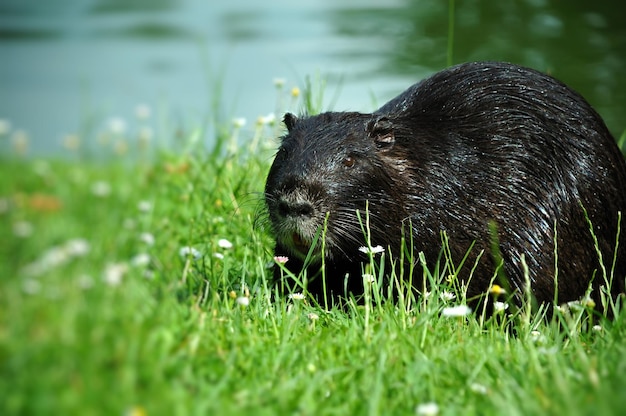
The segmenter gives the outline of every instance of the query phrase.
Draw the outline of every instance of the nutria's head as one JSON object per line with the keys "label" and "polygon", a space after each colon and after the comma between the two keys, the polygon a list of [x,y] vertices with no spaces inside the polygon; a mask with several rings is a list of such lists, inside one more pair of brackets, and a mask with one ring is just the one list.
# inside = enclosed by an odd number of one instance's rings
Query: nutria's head
{"label": "nutria's head", "polygon": [[[330,112],[310,117],[299,118],[291,114],[286,114],[283,120],[289,132],[284,136],[268,176],[265,191],[265,196],[277,245],[288,254],[304,260],[318,232],[325,229],[324,254],[330,259],[339,257],[352,258],[357,256],[359,247],[366,245],[363,229],[366,219],[366,211],[369,218],[371,244],[386,246],[392,243],[387,236],[399,237],[400,233],[391,227],[400,226],[401,219],[395,218],[403,213],[402,202],[396,194],[398,174],[403,168],[403,159],[394,154],[396,143],[394,125],[388,118],[370,114]],[[320,260],[321,246],[318,242],[314,251],[315,259]],[[360,223],[357,210],[362,218]],[[392,218],[387,214],[393,211]]]}

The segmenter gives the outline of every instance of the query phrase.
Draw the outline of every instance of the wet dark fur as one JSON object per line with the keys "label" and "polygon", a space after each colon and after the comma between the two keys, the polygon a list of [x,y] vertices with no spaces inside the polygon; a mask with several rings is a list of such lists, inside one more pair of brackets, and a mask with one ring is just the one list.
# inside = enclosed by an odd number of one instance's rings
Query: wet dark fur
{"label": "wet dark fur", "polygon": [[[275,255],[288,256],[287,268],[297,274],[303,269],[303,254],[328,215],[325,245],[328,293],[332,296],[362,292],[362,254],[358,249],[366,244],[355,211],[369,211],[372,245],[381,245],[399,257],[402,230],[412,226],[414,253],[424,252],[428,264],[433,266],[441,252],[441,231],[447,232],[453,261],[458,264],[474,241],[474,247],[459,276],[466,279],[480,250],[485,250],[468,288],[468,298],[486,292],[495,270],[489,222],[496,224],[500,251],[511,290],[520,292],[524,285],[522,255],[528,266],[533,294],[540,303],[554,301],[555,225],[558,249],[558,302],[565,302],[581,298],[595,274],[593,297],[599,306],[598,286],[604,283],[590,231],[581,204],[586,209],[593,226],[608,273],[612,269],[619,211],[626,212],[626,166],[619,149],[600,117],[582,97],[557,80],[536,71],[504,63],[469,63],[446,69],[413,86],[372,114],[335,111],[301,119],[287,113],[284,120],[288,129],[268,175],[265,196],[276,241]],[[623,292],[626,272],[626,239],[621,237],[612,292]],[[319,298],[322,293],[321,278],[311,280],[308,290]],[[310,279],[319,272],[319,256],[307,270]],[[281,278],[277,267],[275,279]]]}

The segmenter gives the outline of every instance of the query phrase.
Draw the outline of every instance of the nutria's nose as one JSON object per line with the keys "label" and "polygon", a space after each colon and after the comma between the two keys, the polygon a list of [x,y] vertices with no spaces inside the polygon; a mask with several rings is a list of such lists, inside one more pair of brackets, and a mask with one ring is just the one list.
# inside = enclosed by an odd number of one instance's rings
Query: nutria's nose
{"label": "nutria's nose", "polygon": [[300,216],[305,217],[311,216],[313,213],[313,207],[311,203],[307,201],[291,201],[281,198],[278,204],[278,211],[280,216],[285,217],[296,217]]}

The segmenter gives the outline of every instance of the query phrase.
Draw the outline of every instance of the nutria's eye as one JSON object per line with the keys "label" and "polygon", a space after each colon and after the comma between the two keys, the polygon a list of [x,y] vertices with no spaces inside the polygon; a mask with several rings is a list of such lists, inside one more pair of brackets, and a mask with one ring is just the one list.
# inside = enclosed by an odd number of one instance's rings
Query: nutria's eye
{"label": "nutria's eye", "polygon": [[343,165],[349,168],[353,167],[355,163],[355,159],[353,157],[349,156],[346,156],[343,161]]}

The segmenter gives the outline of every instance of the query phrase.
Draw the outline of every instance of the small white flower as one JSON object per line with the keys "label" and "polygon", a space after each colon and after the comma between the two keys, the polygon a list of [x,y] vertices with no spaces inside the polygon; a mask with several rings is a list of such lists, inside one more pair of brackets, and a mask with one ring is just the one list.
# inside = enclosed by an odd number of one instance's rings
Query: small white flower
{"label": "small white flower", "polygon": [[266,116],[259,116],[257,120],[257,123],[261,125],[270,125],[274,123],[276,119],[275,114],[273,113],[271,113]]}
{"label": "small white flower", "polygon": [[187,258],[190,257],[194,259],[194,260],[198,260],[202,256],[200,252],[196,249],[194,247],[188,246],[184,246],[179,249],[179,256],[183,258]]}
{"label": "small white flower", "polygon": [[312,312],[307,314],[307,318],[312,321],[317,321],[319,319],[319,315],[315,313]]}
{"label": "small white flower", "polygon": [[601,325],[597,325],[597,324],[592,327],[593,332],[594,331],[597,332],[601,332],[603,328],[602,327]]}
{"label": "small white flower", "polygon": [[508,303],[497,301],[496,300],[493,304],[494,312],[496,313],[500,313],[505,311],[509,307]]}
{"label": "small white flower", "polygon": [[0,119],[0,136],[8,135],[11,130],[11,123],[9,120],[5,119]]}
{"label": "small white flower", "polygon": [[66,250],[67,254],[73,257],[80,257],[85,255],[89,253],[90,249],[90,245],[88,241],[84,239],[76,238],[78,239],[71,239],[65,243],[64,248]]}
{"label": "small white flower", "polygon": [[469,386],[471,391],[475,393],[484,395],[488,393],[488,388],[485,386],[481,384],[477,383],[473,383]]}
{"label": "small white flower", "polygon": [[220,239],[218,242],[218,246],[224,249],[231,249],[233,246],[233,244],[229,241],[225,239]]}
{"label": "small white flower", "polygon": [[286,256],[275,256],[274,259],[276,263],[284,264],[290,259]]}
{"label": "small white flower", "polygon": [[379,245],[377,245],[377,246],[369,248],[370,247],[364,246],[360,247],[359,250],[360,251],[367,254],[369,253],[374,254],[382,253],[385,251],[383,247]]}
{"label": "small white flower", "polygon": [[146,232],[142,233],[141,232],[139,239],[144,243],[149,246],[150,246],[154,245],[155,241],[155,236],[154,238],[153,234]]}
{"label": "small white flower", "polygon": [[447,302],[450,301],[454,300],[456,297],[456,295],[454,293],[446,291],[444,291],[440,293],[440,299]]}
{"label": "small white flower", "polygon": [[146,266],[151,263],[150,262],[150,255],[146,253],[141,253],[136,255],[132,258],[130,262],[132,266],[141,267]]}
{"label": "small white flower", "polygon": [[[567,302],[566,307],[570,310],[576,312],[574,311],[579,311],[583,309],[584,306],[583,305],[582,300],[577,300],[573,301]],[[562,307],[565,305],[561,305]]]}
{"label": "small white flower", "polygon": [[584,297],[586,298],[581,299],[581,305],[585,307],[590,309],[594,309],[596,305],[595,301],[592,299],[588,297]]}
{"label": "small white flower", "polygon": [[218,259],[222,260],[224,259],[224,255],[222,253],[216,252],[217,253],[213,253],[213,257]]}
{"label": "small white flower", "polygon": [[538,344],[542,344],[545,343],[546,339],[545,337],[540,331],[536,330],[532,330],[530,333],[530,340],[534,343]]}
{"label": "small white flower", "polygon": [[385,251],[383,247],[379,245],[376,246],[372,248],[372,252],[375,254],[382,253]]}
{"label": "small white flower", "polygon": [[305,296],[301,293],[292,293],[291,295],[290,293],[288,297],[292,300],[300,301],[305,299]]}
{"label": "small white flower", "polygon": [[135,107],[135,115],[137,119],[142,120],[146,120],[150,118],[151,114],[151,109],[148,105],[144,104],[140,104]]}
{"label": "small white flower", "polygon": [[146,201],[144,200],[139,202],[137,207],[139,211],[144,212],[148,212],[152,210],[152,204],[150,201]]}
{"label": "small white flower", "polygon": [[64,247],[54,246],[45,251],[42,257],[39,262],[43,270],[53,267],[55,267],[65,263],[69,260],[70,256],[67,250]]}
{"label": "small white flower", "polygon": [[422,416],[434,416],[439,414],[439,407],[436,403],[432,402],[428,402],[430,403],[424,403],[417,406],[416,410],[416,414]]}
{"label": "small white flower", "polygon": [[91,189],[92,194],[99,197],[107,197],[111,192],[111,187],[108,182],[102,181],[98,181],[94,183],[93,182]]}
{"label": "small white flower", "polygon": [[249,298],[244,296],[243,296],[236,298],[236,303],[241,306],[243,307],[247,307],[249,304]]}
{"label": "small white flower", "polygon": [[117,117],[112,117],[108,122],[108,128],[111,133],[119,135],[123,135],[126,131],[126,122],[123,118]]}
{"label": "small white flower", "polygon": [[273,81],[274,85],[278,88],[282,88],[285,85],[286,81],[284,78],[274,78]]}
{"label": "small white flower", "polygon": [[12,229],[13,227],[13,234],[17,237],[22,238],[26,238],[32,235],[33,233],[34,228],[32,224],[26,221],[17,221],[19,222],[14,223]]}
{"label": "small white flower", "polygon": [[105,269],[103,279],[108,285],[113,286],[118,286],[121,284],[123,277],[127,270],[127,265],[123,263],[113,263],[107,265]]}
{"label": "small white flower", "polygon": [[245,126],[246,123],[246,119],[244,118],[234,118],[232,121],[234,127],[238,129],[239,129]]}
{"label": "small white flower", "polygon": [[471,309],[469,306],[465,305],[456,305],[458,306],[447,307],[442,310],[442,315],[446,317],[461,317],[469,315],[471,313]]}

